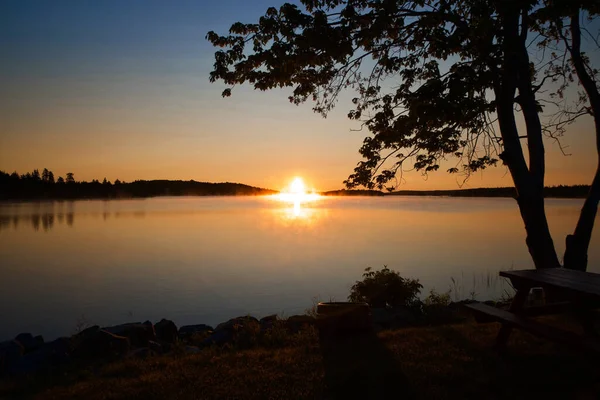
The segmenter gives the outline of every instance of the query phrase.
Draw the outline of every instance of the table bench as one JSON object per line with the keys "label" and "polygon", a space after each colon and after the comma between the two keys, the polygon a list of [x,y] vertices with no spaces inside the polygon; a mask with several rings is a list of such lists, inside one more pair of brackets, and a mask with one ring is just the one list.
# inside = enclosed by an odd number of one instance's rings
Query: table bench
{"label": "table bench", "polygon": [[[465,305],[473,312],[477,322],[486,322],[495,321],[500,322],[502,326],[498,334],[496,345],[501,349],[505,347],[513,328],[518,328],[529,332],[535,335],[545,337],[572,347],[600,352],[600,341],[593,325],[594,310],[600,306],[600,274],[570,270],[561,268],[509,271],[501,271],[500,276],[509,278],[516,292],[508,311],[480,303]],[[584,336],[555,327],[530,318],[539,315],[561,313],[571,313],[576,316],[584,329]],[[551,300],[547,305],[534,307],[525,307],[531,288],[543,288],[547,299]]]}

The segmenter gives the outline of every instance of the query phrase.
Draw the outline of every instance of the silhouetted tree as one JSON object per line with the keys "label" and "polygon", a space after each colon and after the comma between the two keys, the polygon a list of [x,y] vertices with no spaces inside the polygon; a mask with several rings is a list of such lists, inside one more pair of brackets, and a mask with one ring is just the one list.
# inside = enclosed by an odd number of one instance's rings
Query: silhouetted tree
{"label": "silhouetted tree", "polygon": [[54,184],[55,182],[55,180],[54,175],[52,171],[49,171],[48,174],[48,183]]}
{"label": "silhouetted tree", "polygon": [[75,174],[71,172],[67,172],[66,177],[66,183],[71,184],[75,183],[74,175]]}
{"label": "silhouetted tree", "polygon": [[34,169],[34,170],[31,175],[31,179],[35,181],[40,181],[41,179],[41,177],[38,169]]}
{"label": "silhouetted tree", "polygon": [[[442,160],[455,156],[458,163],[447,172],[468,174],[497,164],[499,158],[508,167],[516,189],[516,197],[527,235],[526,242],[536,268],[560,266],[548,225],[544,205],[544,187],[545,167],[544,134],[554,137],[564,131],[564,124],[541,116],[544,106],[542,93],[561,95],[565,86],[556,87],[552,61],[561,58],[549,48],[560,44],[548,40],[548,7],[542,0],[412,0],[300,0],[301,6],[286,3],[278,9],[270,7],[257,23],[235,23],[224,37],[210,31],[206,36],[213,45],[225,49],[216,52],[214,68],[210,75],[211,82],[219,80],[230,86],[246,83],[261,91],[281,87],[294,87],[289,100],[296,105],[312,99],[314,111],[326,115],[334,106],[342,89],[351,88],[357,90],[349,118],[361,122],[372,134],[364,139],[360,152],[364,159],[345,183],[350,188],[361,186],[382,188],[404,170],[405,164],[425,174],[439,169]],[[569,10],[584,10],[590,18],[596,18],[599,10],[596,2],[570,1]],[[571,17],[562,9],[552,9],[554,20]],[[521,135],[517,128],[517,115],[525,120],[525,132]],[[564,104],[554,104],[553,114],[565,110]],[[593,226],[594,219],[582,213],[587,225]],[[595,76],[598,72],[587,64],[587,71]],[[222,96],[231,96],[231,88],[226,88]],[[572,53],[564,60],[577,62]],[[520,139],[527,139],[525,153]],[[590,242],[585,234],[580,240]]]}
{"label": "silhouetted tree", "polygon": [[58,178],[56,183],[59,184],[64,184],[65,182],[63,178],[64,177],[59,176],[59,178]]}

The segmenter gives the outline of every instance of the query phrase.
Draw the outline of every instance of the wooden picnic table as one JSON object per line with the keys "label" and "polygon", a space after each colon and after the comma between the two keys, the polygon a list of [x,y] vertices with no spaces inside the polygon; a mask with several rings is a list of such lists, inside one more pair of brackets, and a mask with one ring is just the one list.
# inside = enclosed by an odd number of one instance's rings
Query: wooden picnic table
{"label": "wooden picnic table", "polygon": [[[536,335],[545,337],[577,347],[582,347],[600,352],[600,341],[594,327],[594,310],[600,306],[600,274],[557,268],[508,271],[501,271],[499,275],[509,279],[516,291],[515,295],[508,310],[504,310],[480,303],[466,305],[477,314],[475,318],[483,316],[489,321],[493,320],[503,323],[497,338],[497,344],[500,349],[505,347],[513,328],[520,328]],[[532,318],[532,316],[567,312],[575,316],[581,324],[584,331],[584,335],[579,335],[572,332],[563,330]],[[547,302],[543,306],[527,307],[527,301],[531,288],[543,288]],[[477,318],[481,322],[485,322],[485,318]]]}

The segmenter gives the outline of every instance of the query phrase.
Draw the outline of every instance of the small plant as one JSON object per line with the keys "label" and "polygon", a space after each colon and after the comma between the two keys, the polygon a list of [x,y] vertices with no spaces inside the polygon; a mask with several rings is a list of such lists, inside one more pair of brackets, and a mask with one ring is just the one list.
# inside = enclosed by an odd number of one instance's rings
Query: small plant
{"label": "small plant", "polygon": [[451,291],[443,293],[438,293],[435,289],[431,289],[429,296],[424,299],[424,305],[428,307],[444,307],[448,306],[451,302]]}
{"label": "small plant", "polygon": [[410,306],[420,302],[418,296],[423,286],[415,279],[409,279],[401,277],[399,273],[389,269],[385,264],[382,270],[374,271],[370,268],[366,268],[361,281],[357,281],[352,287],[348,300],[354,302],[367,302],[371,307],[382,308],[387,307]]}

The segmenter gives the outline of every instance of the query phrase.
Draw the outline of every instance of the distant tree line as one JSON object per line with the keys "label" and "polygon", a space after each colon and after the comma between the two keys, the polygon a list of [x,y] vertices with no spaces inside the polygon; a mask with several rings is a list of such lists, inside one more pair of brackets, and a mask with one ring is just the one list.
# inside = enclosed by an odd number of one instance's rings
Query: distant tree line
{"label": "distant tree line", "polygon": [[[389,194],[393,195],[397,195],[436,196],[476,197],[509,197],[516,198],[517,193],[515,187],[499,187],[497,188],[481,188],[469,189],[447,190],[417,191],[396,191]],[[574,185],[570,186],[560,185],[559,186],[545,187],[543,191],[544,197],[549,198],[585,198],[590,190],[590,185]]]}
{"label": "distant tree line", "polygon": [[[483,188],[467,189],[445,190],[428,190],[424,191],[416,190],[402,190],[385,193],[381,191],[373,190],[339,190],[324,192],[321,195],[332,196],[386,196],[390,195],[411,196],[438,196],[461,197],[509,197],[516,198],[516,189],[513,187],[499,187],[495,188]],[[544,196],[550,198],[585,198],[590,189],[590,185],[574,185],[570,186],[561,185],[544,188]]]}
{"label": "distant tree line", "polygon": [[126,198],[164,196],[223,196],[272,194],[277,192],[271,190],[235,183],[211,183],[205,182],[173,180],[139,180],[129,183],[118,180],[112,182],[104,178],[101,182],[95,179],[90,182],[76,180],[74,173],[68,172],[63,179],[62,175],[56,178],[53,172],[45,168],[41,172],[37,169],[26,174],[10,173],[0,171],[0,199],[5,200],[34,199],[71,199],[94,198]]}

